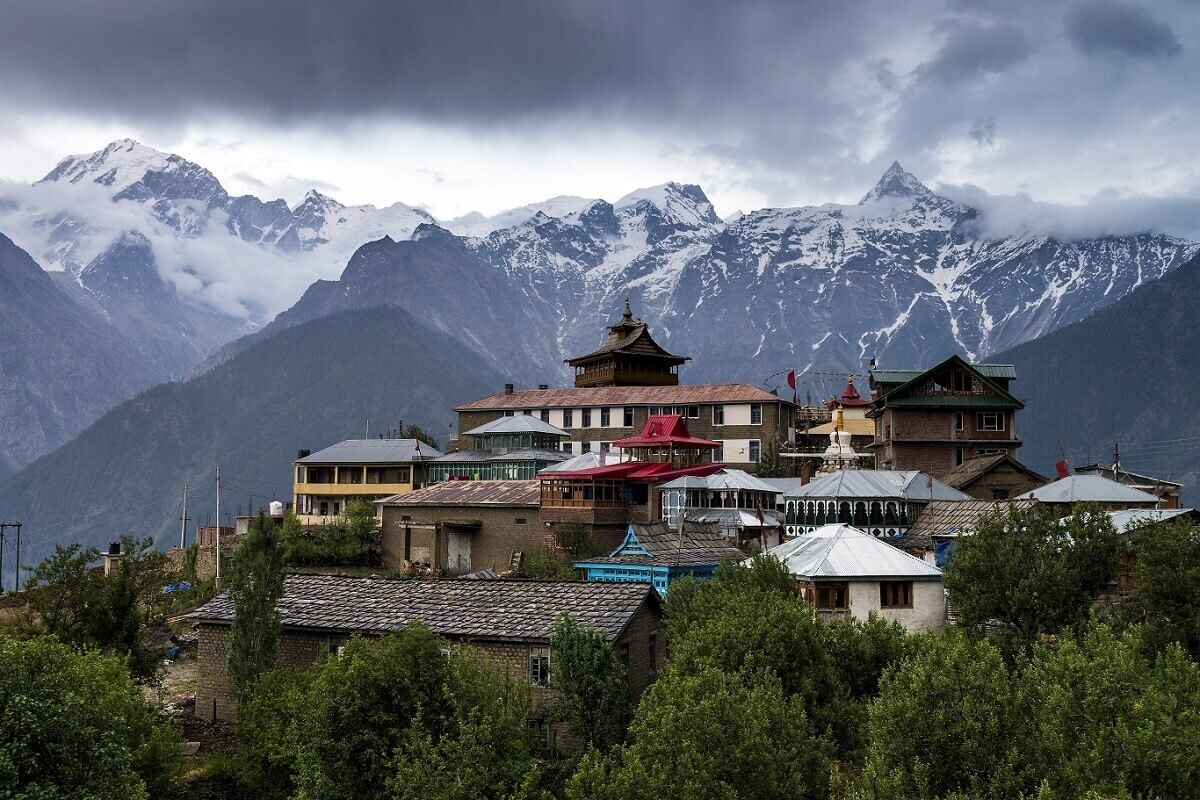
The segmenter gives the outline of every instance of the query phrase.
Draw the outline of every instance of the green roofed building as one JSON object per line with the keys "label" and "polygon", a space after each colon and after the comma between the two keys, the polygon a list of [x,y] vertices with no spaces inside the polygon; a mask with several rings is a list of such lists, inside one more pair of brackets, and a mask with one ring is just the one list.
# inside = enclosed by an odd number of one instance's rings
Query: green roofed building
{"label": "green roofed building", "polygon": [[1016,429],[1016,413],[1025,406],[1010,393],[1010,384],[1016,377],[1014,366],[994,364],[971,364],[957,356],[953,356],[928,370],[899,370],[875,369],[871,371],[872,406],[867,415],[875,424],[873,449],[878,468],[894,470],[920,470],[940,478],[971,459],[994,454],[1013,456],[1022,443]]}

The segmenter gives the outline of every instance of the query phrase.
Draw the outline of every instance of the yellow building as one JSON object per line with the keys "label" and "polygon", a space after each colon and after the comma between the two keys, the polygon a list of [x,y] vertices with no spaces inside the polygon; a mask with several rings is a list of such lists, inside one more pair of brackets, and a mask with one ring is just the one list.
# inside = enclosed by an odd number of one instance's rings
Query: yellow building
{"label": "yellow building", "polygon": [[426,463],[442,455],[441,451],[415,439],[359,439],[344,441],[312,454],[302,450],[294,464],[294,510],[303,525],[319,525],[332,522],[351,500],[362,499],[370,502],[411,491],[424,485],[427,473]]}

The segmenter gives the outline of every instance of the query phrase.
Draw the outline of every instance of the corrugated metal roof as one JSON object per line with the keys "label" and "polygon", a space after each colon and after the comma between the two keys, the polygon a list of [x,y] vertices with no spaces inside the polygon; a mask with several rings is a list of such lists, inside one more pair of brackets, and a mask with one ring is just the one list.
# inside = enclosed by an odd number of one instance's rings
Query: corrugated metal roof
{"label": "corrugated metal roof", "polygon": [[[715,524],[721,527],[761,528],[756,510],[725,508],[687,508],[684,513],[687,520],[705,524]],[[766,527],[780,527],[784,521],[784,515],[778,511],[764,509],[763,514]]]}
{"label": "corrugated metal roof", "polygon": [[485,410],[519,410],[527,408],[605,406],[672,405],[741,402],[781,402],[791,405],[790,401],[748,384],[736,383],[732,384],[664,386],[658,387],[609,387],[521,390],[510,393],[500,393],[454,407],[456,411]]}
{"label": "corrugated metal roof", "polygon": [[505,453],[490,455],[487,460],[493,462],[518,461],[525,461],[548,462],[554,464],[564,461],[567,456],[561,451],[551,450],[540,448],[523,448],[525,449],[512,450]]}
{"label": "corrugated metal roof", "polygon": [[922,472],[913,470],[841,470],[832,474],[820,477],[807,484],[785,490],[785,498],[894,498],[912,501],[951,500],[970,500],[967,495]]}
{"label": "corrugated metal roof", "polygon": [[714,474],[706,476],[685,476],[663,484],[660,488],[667,489],[741,490],[767,492],[778,492],[775,487],[752,475],[742,470],[726,468]]}
{"label": "corrugated metal roof", "polygon": [[466,432],[465,435],[478,436],[493,434],[516,433],[540,433],[569,439],[569,433],[546,422],[537,417],[527,414],[517,414],[512,416],[505,416],[479,426]]}
{"label": "corrugated metal roof", "polygon": [[417,456],[418,440],[410,438],[406,439],[354,439],[342,441],[296,461],[302,464],[362,464],[371,463],[386,464],[393,463],[397,464],[431,460],[443,455],[441,451],[423,442],[419,443],[419,457]]}
{"label": "corrugated metal roof", "polygon": [[492,506],[538,506],[540,502],[540,483],[535,480],[496,480],[460,481],[450,480],[411,492],[393,496],[377,502],[390,506],[473,506],[477,505]]}
{"label": "corrugated metal roof", "polygon": [[[277,604],[282,627],[364,633],[382,633],[401,630],[419,621],[437,635],[453,638],[507,640],[548,642],[557,619],[567,613],[580,625],[600,629],[608,640],[616,639],[647,601],[658,607],[657,596],[648,584],[607,582],[495,580],[415,580],[314,575],[290,575],[284,578],[284,594]],[[227,594],[220,595],[189,614],[191,620],[225,624],[233,621],[234,607]]]}
{"label": "corrugated metal roof", "polygon": [[821,527],[810,533],[799,536],[766,551],[782,562],[793,576],[813,580],[865,580],[869,579],[942,580],[941,570],[907,553],[856,528],[841,523]]}
{"label": "corrugated metal roof", "polygon": [[1096,474],[1079,475],[1074,474],[1018,496],[1018,499],[1032,499],[1048,503],[1104,502],[1111,503],[1158,503],[1156,496],[1122,484]]}
{"label": "corrugated metal roof", "polygon": [[573,472],[620,463],[621,459],[618,453],[599,451],[593,451],[575,456],[564,461],[544,468],[538,475],[560,472]]}
{"label": "corrugated metal roof", "polygon": [[1188,508],[1178,509],[1131,509],[1109,512],[1110,520],[1118,532],[1126,532],[1143,524],[1167,521],[1185,516],[1194,517],[1200,516],[1195,510]]}
{"label": "corrugated metal roof", "polygon": [[[929,370],[906,369],[898,370],[878,369],[871,372],[871,376],[875,381],[883,383],[906,383],[924,374]],[[992,379],[1001,379],[1016,380],[1015,366],[1006,364],[971,364],[982,376]]]}

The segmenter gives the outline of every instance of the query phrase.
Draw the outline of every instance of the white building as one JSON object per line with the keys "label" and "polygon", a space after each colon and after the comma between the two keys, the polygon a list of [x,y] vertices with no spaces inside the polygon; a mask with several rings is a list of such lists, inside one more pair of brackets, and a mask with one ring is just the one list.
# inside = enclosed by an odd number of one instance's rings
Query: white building
{"label": "white building", "polygon": [[783,563],[794,578],[802,596],[813,605],[823,619],[852,618],[865,621],[873,611],[885,620],[897,622],[910,631],[941,629],[945,625],[946,603],[941,570],[934,566],[854,527],[842,524],[830,524],[774,547],[767,552]]}

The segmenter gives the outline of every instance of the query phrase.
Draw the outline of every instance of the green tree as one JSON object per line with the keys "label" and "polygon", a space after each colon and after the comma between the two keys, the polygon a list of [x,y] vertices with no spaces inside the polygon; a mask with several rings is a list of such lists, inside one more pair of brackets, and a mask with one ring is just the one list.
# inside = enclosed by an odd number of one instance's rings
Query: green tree
{"label": "green tree", "polygon": [[794,596],[795,581],[781,562],[772,556],[761,554],[746,562],[736,563],[724,560],[718,567],[712,580],[698,580],[690,576],[673,582],[665,602],[665,611],[669,636],[673,642],[682,637],[693,625],[718,613],[736,595],[760,599],[769,594]]}
{"label": "green tree", "polygon": [[448,682],[445,689],[448,717],[441,726],[430,726],[428,717],[418,716],[396,755],[394,771],[388,782],[393,796],[405,800],[473,800],[477,798],[511,798],[536,795],[538,772],[529,744],[526,722],[531,707],[528,683],[501,672],[495,665],[478,660],[461,649],[451,656]]}
{"label": "green tree", "polygon": [[234,605],[234,619],[229,632],[227,652],[227,671],[235,696],[240,699],[248,697],[257,677],[274,666],[280,627],[276,605],[283,594],[285,555],[282,530],[260,510],[235,550],[228,578],[228,593]]}
{"label": "green tree", "polygon": [[569,553],[572,559],[582,559],[596,556],[603,552],[593,541],[590,535],[588,527],[578,522],[565,522],[556,524],[553,530],[556,544]]}
{"label": "green tree", "polygon": [[1028,508],[1016,508],[984,515],[972,535],[960,537],[945,570],[945,584],[959,624],[979,631],[991,629],[1007,642],[1025,646],[1044,635],[1059,633],[1086,621],[1095,597],[1115,575],[1122,542],[1105,514],[1086,507],[1062,522],[1039,503]]}
{"label": "green tree", "polygon": [[264,800],[285,800],[294,794],[297,768],[300,731],[297,723],[306,704],[306,693],[313,676],[313,670],[276,669],[259,675],[250,694],[239,703],[236,729],[238,742],[234,762],[238,781]]}
{"label": "green tree", "polygon": [[365,500],[357,499],[347,503],[340,516],[339,523],[351,540],[363,551],[369,551],[378,541],[380,524],[375,505]]}
{"label": "green tree", "polygon": [[403,429],[403,437],[416,439],[426,444],[435,449],[440,450],[441,446],[438,439],[433,436],[430,432],[415,424],[409,424]]}
{"label": "green tree", "polygon": [[1200,659],[1200,527],[1185,522],[1147,524],[1134,530],[1132,536],[1136,553],[1136,561],[1133,571],[1133,591],[1122,609],[1122,615],[1130,621],[1148,626],[1143,639],[1153,648],[1160,649],[1173,642],[1179,643],[1193,658]]}
{"label": "green tree", "polygon": [[25,641],[0,638],[0,796],[32,800],[39,798],[122,800],[165,796],[180,767],[179,742],[148,705],[120,659],[90,651],[82,653],[48,637]]}
{"label": "green tree", "polygon": [[408,738],[414,719],[418,718],[430,736],[439,739],[451,710],[445,689],[451,671],[438,639],[423,626],[416,625],[377,640],[351,639],[336,657],[327,658],[315,666],[299,721],[296,782],[300,799],[309,800],[345,800],[389,797],[388,781],[393,771],[393,755]]}
{"label": "green tree", "polygon": [[566,796],[575,800],[675,800],[809,798],[826,798],[830,779],[830,761],[827,743],[813,733],[800,699],[787,696],[774,678],[761,674],[746,678],[712,670],[693,675],[669,674],[655,683],[639,706],[629,733],[629,744],[616,747],[606,756],[592,750],[568,784]]}
{"label": "green tree", "polygon": [[928,799],[944,797],[952,792],[989,791],[988,798],[1019,797],[1010,769],[1012,749],[1019,740],[1015,681],[999,650],[988,640],[973,640],[958,632],[951,631],[922,638],[917,654],[884,677],[879,697],[870,704],[870,740],[866,780],[887,787],[891,796]]}
{"label": "green tree", "polygon": [[143,632],[161,617],[161,589],[165,582],[165,556],[153,549],[153,540],[122,537],[120,544],[122,555],[109,575],[105,576],[90,566],[101,556],[97,550],[76,545],[60,546],[32,572],[29,587],[30,606],[41,627],[64,643],[77,647],[92,647],[124,657],[135,679],[144,680],[153,677],[158,667],[159,655],[143,646]]}
{"label": "green tree", "polygon": [[551,686],[556,692],[553,709],[553,718],[567,724],[569,732],[587,746],[605,750],[623,740],[630,713],[629,688],[625,670],[612,646],[599,630],[578,625],[567,615],[556,622],[551,640],[552,664],[550,678]]}
{"label": "green tree", "polygon": [[784,477],[790,474],[791,465],[780,455],[778,446],[774,441],[769,441],[763,446],[759,461],[754,468],[754,475],[761,478],[769,478]]}

